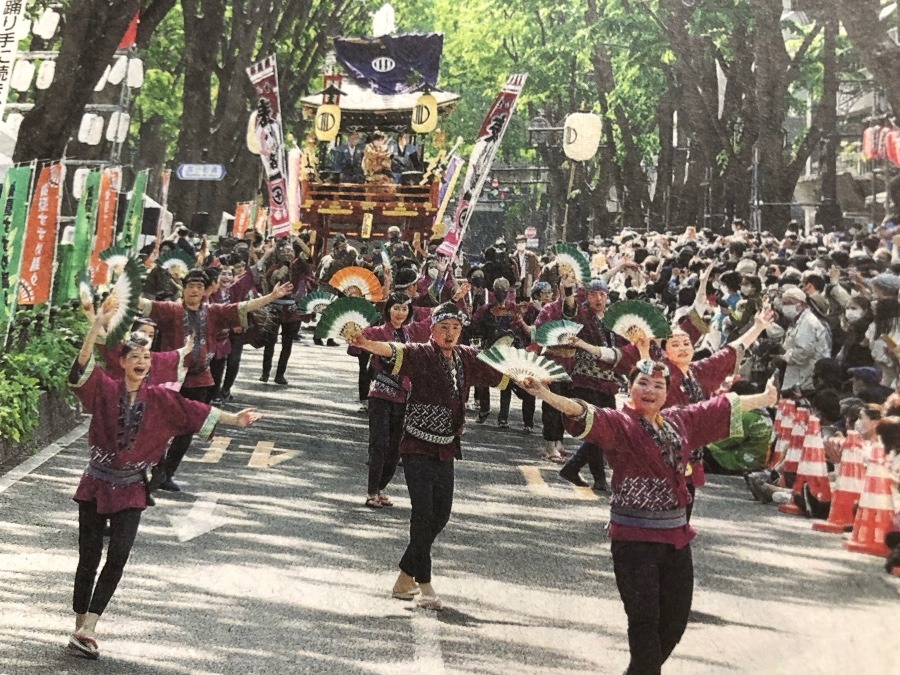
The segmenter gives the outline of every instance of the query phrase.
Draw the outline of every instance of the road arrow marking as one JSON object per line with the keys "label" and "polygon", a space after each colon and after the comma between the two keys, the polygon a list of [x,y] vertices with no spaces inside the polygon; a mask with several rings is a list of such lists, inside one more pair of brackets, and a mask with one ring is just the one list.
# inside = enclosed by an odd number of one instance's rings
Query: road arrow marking
{"label": "road arrow marking", "polygon": [[194,459],[190,458],[185,458],[191,461],[205,463],[218,463],[222,458],[225,452],[233,439],[226,437],[216,437],[213,441],[207,451],[202,457]]}
{"label": "road arrow marking", "polygon": [[179,541],[183,543],[192,540],[217,528],[227,523],[227,519],[214,515],[217,508],[217,497],[200,495],[187,514],[183,516],[175,516],[171,515],[168,517]]}
{"label": "road arrow marking", "polygon": [[[254,451],[251,456],[247,466],[250,468],[270,468],[289,460],[293,459],[299,455],[299,451],[291,450],[276,450],[273,442],[263,441],[259,441]],[[280,454],[273,455],[273,451]]]}

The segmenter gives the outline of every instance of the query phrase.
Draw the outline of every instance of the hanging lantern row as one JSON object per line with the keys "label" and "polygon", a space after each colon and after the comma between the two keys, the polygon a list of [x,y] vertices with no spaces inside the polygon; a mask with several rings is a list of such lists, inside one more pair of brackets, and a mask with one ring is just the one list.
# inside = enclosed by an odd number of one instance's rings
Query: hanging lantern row
{"label": "hanging lantern row", "polygon": [[[30,89],[36,73],[35,89],[42,90],[48,89],[55,76],[56,61],[52,59],[42,61],[38,68],[32,60],[18,60],[13,69],[10,84],[13,89],[20,92],[26,92]],[[94,89],[95,92],[102,91],[107,83],[115,86],[121,84],[124,80],[128,87],[135,89],[142,87],[144,82],[144,70],[142,61],[138,58],[129,59],[125,56],[119,56],[112,65],[107,67]]]}
{"label": "hanging lantern row", "polygon": [[882,160],[886,159],[896,166],[900,167],[900,129],[890,125],[878,125],[867,128],[863,134],[862,153],[865,160]]}
{"label": "hanging lantern row", "polygon": [[127,139],[130,123],[130,114],[122,112],[112,112],[107,125],[102,116],[92,113],[84,114],[80,123],[77,138],[80,143],[97,146],[104,137],[104,125],[106,125],[106,132],[105,137],[107,141],[115,143],[123,143]]}
{"label": "hanging lantern row", "polygon": [[84,187],[91,169],[87,167],[80,167],[74,171],[72,189],[72,194],[75,199],[80,199],[83,193]]}

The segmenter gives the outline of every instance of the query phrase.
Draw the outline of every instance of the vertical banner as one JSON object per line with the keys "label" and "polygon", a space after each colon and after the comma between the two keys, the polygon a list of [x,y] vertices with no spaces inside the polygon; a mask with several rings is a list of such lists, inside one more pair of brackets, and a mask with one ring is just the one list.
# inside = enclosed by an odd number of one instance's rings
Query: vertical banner
{"label": "vertical banner", "polygon": [[465,161],[457,155],[452,155],[448,161],[440,188],[439,193],[439,208],[435,215],[433,226],[433,232],[437,233],[438,228],[443,229],[443,218],[460,176],[460,171]]}
{"label": "vertical banner", "polygon": [[108,283],[107,264],[100,260],[100,253],[112,245],[115,236],[119,189],[121,182],[121,168],[115,167],[103,171],[100,179],[96,227],[90,262],[91,282],[95,287]]}
{"label": "vertical banner", "polygon": [[270,225],[269,214],[270,213],[268,208],[259,208],[257,211],[254,226],[254,228],[264,236],[267,236],[267,226]]}
{"label": "vertical banner", "polygon": [[156,232],[156,244],[157,248],[163,239],[163,224],[165,219],[165,215],[167,211],[167,207],[172,170],[168,169],[163,172],[160,181],[160,214],[157,225]]}
{"label": "vertical banner", "polygon": [[20,30],[20,25],[24,19],[24,14],[28,3],[14,0],[0,0],[0,117],[2,117],[8,97],[9,89],[17,51],[18,39],[17,34]]}
{"label": "vertical banner", "polygon": [[233,224],[233,236],[236,238],[243,238],[244,233],[250,228],[251,202],[241,202],[236,205],[235,212],[235,216]]}
{"label": "vertical banner", "polygon": [[257,122],[256,133],[261,150],[260,155],[266,175],[269,197],[270,226],[275,237],[286,237],[291,235],[291,222],[287,200],[286,166],[282,129],[276,60],[273,54],[248,68],[247,72],[256,94],[256,104]]}
{"label": "vertical banner", "polygon": [[42,167],[37,179],[28,216],[22,258],[18,300],[19,305],[34,305],[50,302],[53,284],[55,255],[58,236],[61,186],[65,176],[65,166],[59,162]]}
{"label": "vertical banner", "polygon": [[517,74],[509,77],[504,87],[493,103],[483,122],[469,160],[469,164],[463,183],[462,194],[452,223],[445,235],[444,241],[436,251],[440,254],[455,258],[458,253],[462,240],[498,148],[514,112],[518,98],[527,78],[527,74]]}
{"label": "vertical banner", "polygon": [[148,169],[137,173],[125,217],[125,221],[117,244],[133,253],[138,252],[144,208],[144,197],[148,180]]}
{"label": "vertical banner", "polygon": [[77,209],[74,227],[70,265],[70,270],[59,280],[60,295],[65,299],[70,299],[77,296],[77,277],[87,270],[89,263],[97,214],[98,196],[101,176],[100,172],[95,170],[88,174]]}
{"label": "vertical banner", "polygon": [[303,153],[299,148],[295,146],[288,151],[288,174],[287,183],[288,189],[287,196],[287,200],[289,219],[292,224],[300,222],[301,178],[303,174],[302,166],[303,162]]}
{"label": "vertical banner", "polygon": [[7,330],[15,313],[18,296],[18,286],[30,191],[33,165],[9,168],[6,175],[0,200],[2,211],[0,223],[0,324],[7,323]]}

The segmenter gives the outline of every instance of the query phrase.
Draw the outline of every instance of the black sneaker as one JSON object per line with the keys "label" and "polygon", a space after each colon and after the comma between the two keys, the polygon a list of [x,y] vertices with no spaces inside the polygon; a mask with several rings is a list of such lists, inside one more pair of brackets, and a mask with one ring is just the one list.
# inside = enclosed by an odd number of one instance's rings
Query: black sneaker
{"label": "black sneaker", "polygon": [[608,487],[605,482],[595,481],[591,487],[592,491],[602,493],[608,493]]}
{"label": "black sneaker", "polygon": [[505,419],[498,419],[497,423],[499,428],[508,428],[509,424],[507,420]]}
{"label": "black sneaker", "polygon": [[479,412],[475,422],[478,424],[483,424],[488,418],[490,413],[488,412]]}
{"label": "black sneaker", "polygon": [[269,379],[269,375],[268,374],[264,374],[260,376],[259,381],[263,383],[267,383]]}
{"label": "black sneaker", "polygon": [[578,471],[573,467],[566,465],[559,472],[560,477],[580,487],[589,487],[588,483],[582,479]]}
{"label": "black sneaker", "polygon": [[282,376],[276,376],[274,380],[275,384],[282,385],[288,385],[288,381]]}
{"label": "black sneaker", "polygon": [[159,489],[172,492],[181,492],[180,486],[170,477],[166,477],[166,479],[160,484]]}

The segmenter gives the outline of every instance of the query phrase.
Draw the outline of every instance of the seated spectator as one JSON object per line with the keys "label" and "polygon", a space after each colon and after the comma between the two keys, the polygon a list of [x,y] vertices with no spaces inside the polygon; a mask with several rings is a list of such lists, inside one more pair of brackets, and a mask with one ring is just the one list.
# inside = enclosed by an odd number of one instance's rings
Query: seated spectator
{"label": "seated spectator", "polygon": [[867,403],[876,403],[881,404],[885,402],[889,396],[893,393],[891,388],[881,385],[882,375],[882,371],[874,366],[851,368],[848,372],[852,379],[852,390],[853,394]]}

